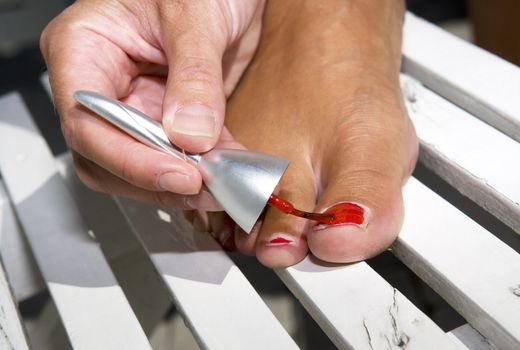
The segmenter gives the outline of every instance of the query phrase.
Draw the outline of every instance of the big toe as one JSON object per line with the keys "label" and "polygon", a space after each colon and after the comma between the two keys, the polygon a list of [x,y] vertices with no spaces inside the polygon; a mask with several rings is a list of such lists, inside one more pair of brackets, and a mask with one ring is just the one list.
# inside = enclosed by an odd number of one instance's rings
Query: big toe
{"label": "big toe", "polygon": [[[317,224],[310,227],[307,233],[307,241],[310,251],[317,257],[325,261],[346,263],[363,260],[376,255],[384,250],[395,240],[402,225],[404,213],[402,194],[402,186],[411,173],[415,161],[417,148],[414,130],[409,135],[410,141],[405,152],[395,152],[400,156],[392,157],[392,150],[384,139],[373,139],[362,145],[343,142],[343,149],[349,156],[336,156],[326,172],[325,186],[315,211],[335,214],[335,222],[329,225]],[[362,156],[367,154],[372,157]],[[337,151],[341,152],[341,146]]]}
{"label": "big toe", "polygon": [[363,260],[378,254],[391,244],[396,237],[401,226],[403,215],[403,206],[400,185],[389,183],[384,183],[383,175],[374,175],[369,172],[358,178],[360,174],[342,179],[328,186],[317,208],[318,211],[333,212],[340,216],[335,224],[328,225],[318,224],[311,227],[307,234],[308,247],[314,255],[323,260],[331,262],[351,262]]}

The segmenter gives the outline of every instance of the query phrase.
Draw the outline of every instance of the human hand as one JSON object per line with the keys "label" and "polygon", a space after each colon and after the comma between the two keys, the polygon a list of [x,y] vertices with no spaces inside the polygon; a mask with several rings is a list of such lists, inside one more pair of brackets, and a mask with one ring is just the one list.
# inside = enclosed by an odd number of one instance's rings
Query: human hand
{"label": "human hand", "polygon": [[215,146],[234,148],[240,147],[223,126],[226,97],[230,95],[254,53],[259,39],[264,1],[218,0],[184,1],[180,0],[80,0],[68,8],[47,26],[41,37],[41,49],[47,64],[54,101],[60,115],[62,128],[66,140],[72,151],[78,175],[86,185],[96,190],[186,209],[216,210],[218,206],[209,193],[201,189],[201,176],[196,168],[183,161],[149,148],[108,124],[77,104],[72,97],[75,90],[92,90],[117,99],[129,104],[162,123],[165,131],[174,144],[191,152],[204,152]]}

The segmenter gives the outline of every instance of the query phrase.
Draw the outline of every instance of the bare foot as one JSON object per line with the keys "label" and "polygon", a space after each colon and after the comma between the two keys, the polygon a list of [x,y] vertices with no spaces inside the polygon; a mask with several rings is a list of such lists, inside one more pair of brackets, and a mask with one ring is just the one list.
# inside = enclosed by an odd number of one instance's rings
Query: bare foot
{"label": "bare foot", "polygon": [[234,136],[248,148],[285,157],[292,161],[281,182],[279,194],[303,210],[322,211],[345,201],[354,211],[349,223],[323,226],[311,221],[287,215],[274,208],[269,208],[261,223],[251,235],[236,230],[235,242],[239,250],[247,254],[255,254],[262,263],[268,266],[289,266],[303,259],[309,250],[320,259],[332,262],[350,262],[369,258],[386,249],[397,236],[403,220],[402,186],[411,173],[417,157],[418,145],[413,126],[404,109],[399,84],[400,53],[403,6],[399,1],[382,2],[375,0],[343,1],[329,0],[317,2],[290,0],[269,3],[264,18],[264,27],[259,49],[255,58],[228,105],[226,124]]}

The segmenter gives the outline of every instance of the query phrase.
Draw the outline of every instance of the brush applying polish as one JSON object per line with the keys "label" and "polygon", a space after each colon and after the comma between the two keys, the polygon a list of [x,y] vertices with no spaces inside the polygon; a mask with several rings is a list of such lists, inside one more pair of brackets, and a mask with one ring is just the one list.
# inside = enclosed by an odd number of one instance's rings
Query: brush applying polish
{"label": "brush applying polish", "polygon": [[349,202],[345,202],[339,203],[329,208],[322,213],[307,212],[295,208],[293,204],[286,200],[276,195],[272,194],[268,200],[268,204],[278,209],[284,213],[311,220],[316,221],[321,224],[329,225],[352,224],[363,225],[365,218],[365,210],[362,206]]}

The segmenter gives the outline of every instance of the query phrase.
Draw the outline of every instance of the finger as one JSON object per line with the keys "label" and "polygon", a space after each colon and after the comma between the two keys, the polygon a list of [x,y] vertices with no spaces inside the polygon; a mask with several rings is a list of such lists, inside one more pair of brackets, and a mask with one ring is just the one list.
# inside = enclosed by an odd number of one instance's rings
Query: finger
{"label": "finger", "polygon": [[207,151],[216,145],[222,127],[224,118],[225,100],[222,72],[222,58],[227,39],[226,34],[226,26],[221,20],[217,20],[220,16],[217,12],[222,11],[215,2],[184,2],[181,12],[176,8],[172,9],[168,6],[161,10],[164,14],[164,22],[162,30],[165,49],[169,64],[169,72],[163,107],[163,126],[170,139],[180,147],[192,152],[200,152]]}
{"label": "finger", "polygon": [[203,232],[207,232],[210,228],[209,219],[207,213],[201,210],[184,210],[183,214],[186,220],[190,222],[196,231]]}
{"label": "finger", "polygon": [[78,176],[85,185],[93,190],[117,195],[143,201],[157,203],[165,206],[187,210],[195,209],[207,211],[218,211],[222,210],[220,206],[208,192],[204,190],[195,195],[181,195],[164,191],[162,192],[146,190],[132,185],[128,183],[87,159],[76,153],[73,153],[73,158]]}
{"label": "finger", "polygon": [[235,223],[233,221],[225,212],[213,212],[208,214],[210,224],[213,237],[215,237],[224,249],[228,251],[235,251],[236,249],[234,234]]}

